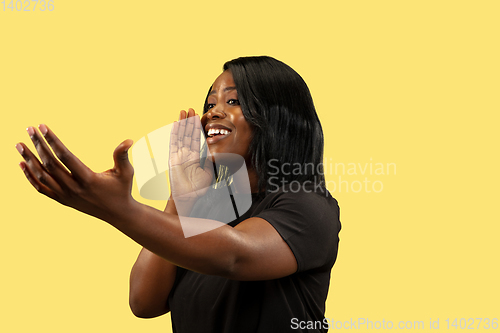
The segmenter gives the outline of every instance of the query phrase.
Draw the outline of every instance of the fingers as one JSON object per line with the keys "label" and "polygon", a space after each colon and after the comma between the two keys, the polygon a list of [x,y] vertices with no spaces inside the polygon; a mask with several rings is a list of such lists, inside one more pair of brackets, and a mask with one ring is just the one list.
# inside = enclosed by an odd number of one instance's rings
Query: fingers
{"label": "fingers", "polygon": [[16,147],[18,151],[25,160],[19,164],[25,175],[28,180],[37,191],[50,197],[56,200],[58,200],[57,192],[61,193],[61,188],[58,184],[45,169],[33,153],[22,143],[18,143]]}
{"label": "fingers", "polygon": [[[26,148],[26,157],[30,158],[26,161],[37,177],[45,177],[42,171],[45,171],[51,175],[51,178],[53,178],[60,183],[63,184],[67,182],[71,179],[71,176],[61,163],[55,158],[46,142],[45,141],[34,127],[28,127],[27,131],[37,151],[40,158],[40,161],[32,154],[30,150]],[[30,163],[35,160],[37,162]]]}
{"label": "fingers", "polygon": [[193,135],[193,131],[195,124],[194,119],[195,119],[193,115],[191,118],[190,116],[187,120],[183,120],[186,122],[186,126],[183,141],[183,146],[189,148],[191,148],[191,144]]}
{"label": "fingers", "polygon": [[194,109],[190,108],[186,114],[186,110],[181,111],[178,122],[174,123],[173,128],[171,134],[171,145],[175,152],[176,150],[183,148],[199,151],[199,147],[201,126],[199,116],[196,115]]}
{"label": "fingers", "polygon": [[169,148],[170,155],[177,153],[178,149],[178,141],[179,123],[174,121],[170,135],[170,150]]}
{"label": "fingers", "polygon": [[191,141],[191,145],[190,149],[195,152],[198,151],[199,153],[200,149],[201,128],[201,123],[198,115],[195,116],[191,118],[194,124],[193,125],[193,129]]}
{"label": "fingers", "polygon": [[181,111],[179,117],[179,121],[173,123],[173,126],[170,135],[169,163],[170,167],[190,161],[199,160],[200,144],[200,138],[201,124],[199,118],[191,107],[186,113],[185,109]]}
{"label": "fingers", "polygon": [[[186,131],[186,122],[187,122],[186,118],[182,118],[182,116],[181,118],[178,122],[178,128],[177,145],[180,147],[184,146],[183,145],[184,135]],[[184,109],[182,112],[181,110],[181,115],[186,112],[184,111]]]}
{"label": "fingers", "polygon": [[[49,144],[59,160],[71,171],[72,176],[80,180],[86,180],[93,172],[85,165],[74,155],[73,155],[52,131],[47,126],[42,124],[39,128],[48,144]],[[37,137],[37,139],[40,143],[44,143],[41,138]],[[39,133],[35,131],[35,136]]]}
{"label": "fingers", "polygon": [[193,109],[189,108],[187,113],[185,110],[181,110],[179,117],[178,126],[177,136],[177,140],[181,142],[177,143],[179,147],[182,147],[184,142],[185,133],[189,132],[188,128],[187,130],[186,128],[190,119],[189,118],[193,116],[195,114]]}
{"label": "fingers", "polygon": [[115,165],[115,171],[124,176],[128,178],[132,178],[134,170],[129,160],[128,155],[128,151],[133,144],[133,140],[125,140],[116,148],[113,154]]}
{"label": "fingers", "polygon": [[179,117],[179,120],[185,119],[187,118],[187,114],[185,110],[181,110]]}

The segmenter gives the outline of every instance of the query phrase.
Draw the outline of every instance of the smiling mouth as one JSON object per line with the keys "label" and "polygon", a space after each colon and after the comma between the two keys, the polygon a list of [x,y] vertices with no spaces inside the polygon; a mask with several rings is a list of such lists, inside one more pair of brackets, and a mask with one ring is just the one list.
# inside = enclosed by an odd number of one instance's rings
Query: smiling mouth
{"label": "smiling mouth", "polygon": [[206,141],[209,145],[217,143],[219,141],[224,139],[230,135],[232,131],[228,129],[224,128],[210,128],[207,133]]}
{"label": "smiling mouth", "polygon": [[231,133],[231,131],[226,129],[212,128],[210,129],[209,129],[207,133],[207,137],[212,138],[214,137],[225,136]]}

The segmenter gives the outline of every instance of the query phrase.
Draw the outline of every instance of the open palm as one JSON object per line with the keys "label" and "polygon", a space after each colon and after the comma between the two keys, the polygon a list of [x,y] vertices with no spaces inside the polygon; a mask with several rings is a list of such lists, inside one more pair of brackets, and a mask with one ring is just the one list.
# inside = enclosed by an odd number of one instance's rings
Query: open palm
{"label": "open palm", "polygon": [[201,123],[199,116],[195,115],[193,108],[186,115],[185,111],[181,112],[181,117],[179,121],[174,124],[171,134],[170,142],[169,171],[172,195],[176,199],[189,200],[199,198],[205,194],[214,177],[214,170],[210,158],[207,158],[203,166],[200,163],[200,141],[202,129]]}

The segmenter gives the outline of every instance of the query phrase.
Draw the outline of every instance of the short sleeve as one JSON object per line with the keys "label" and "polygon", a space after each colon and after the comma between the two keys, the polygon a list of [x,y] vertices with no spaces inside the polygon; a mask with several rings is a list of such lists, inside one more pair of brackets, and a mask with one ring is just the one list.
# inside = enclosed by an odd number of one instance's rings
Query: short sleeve
{"label": "short sleeve", "polygon": [[321,192],[307,191],[307,188],[295,192],[283,190],[273,195],[268,207],[256,215],[270,223],[278,232],[291,249],[296,259],[298,267],[297,272],[322,268],[330,270],[336,260],[339,240],[338,235],[341,227],[339,219],[339,207],[337,202],[327,191]]}

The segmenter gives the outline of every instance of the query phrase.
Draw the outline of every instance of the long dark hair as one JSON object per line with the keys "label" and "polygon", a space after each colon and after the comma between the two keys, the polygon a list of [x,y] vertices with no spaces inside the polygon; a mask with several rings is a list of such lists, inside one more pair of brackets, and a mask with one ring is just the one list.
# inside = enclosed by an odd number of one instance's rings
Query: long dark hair
{"label": "long dark hair", "polygon": [[[251,144],[249,148],[252,158],[251,163],[259,178],[258,191],[272,191],[278,185],[289,184],[296,181],[302,184],[307,181],[324,186],[323,161],[324,138],[321,125],[315,109],[309,89],[301,76],[285,63],[267,56],[242,57],[226,62],[222,70],[230,70],[235,83],[242,112],[247,121],[253,125],[254,130]],[[209,111],[206,97],[203,113]]]}

